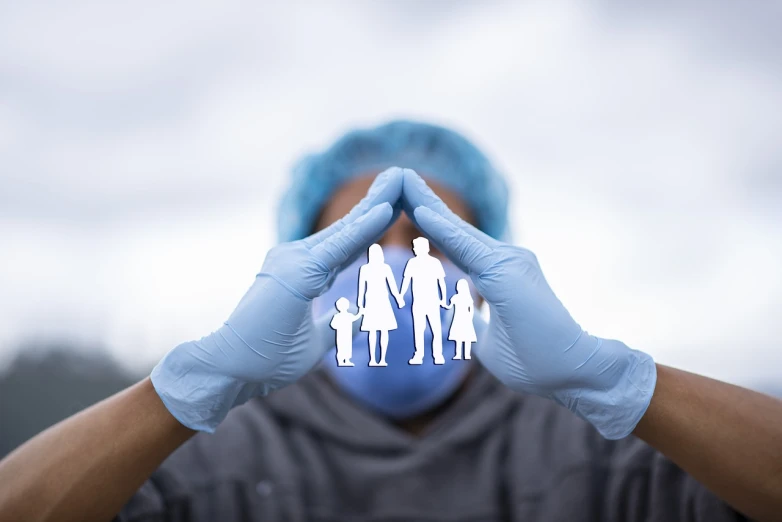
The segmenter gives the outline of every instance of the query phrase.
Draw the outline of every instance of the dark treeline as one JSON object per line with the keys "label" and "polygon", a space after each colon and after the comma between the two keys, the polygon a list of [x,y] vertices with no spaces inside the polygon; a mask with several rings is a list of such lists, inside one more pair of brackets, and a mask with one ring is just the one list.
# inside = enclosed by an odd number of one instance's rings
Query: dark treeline
{"label": "dark treeline", "polygon": [[[71,346],[55,347],[32,347],[21,351],[21,355],[0,375],[0,458],[45,428],[87,407],[140,380],[144,376],[131,374],[109,357],[96,350],[89,356],[83,354],[83,350],[74,350]],[[768,385],[760,383],[754,389],[782,397],[782,384]]]}
{"label": "dark treeline", "polygon": [[49,426],[103,399],[141,379],[142,375],[133,375],[105,355],[84,355],[79,351],[65,346],[57,347],[31,347],[22,351],[13,363],[0,374],[0,458],[28,439]]}

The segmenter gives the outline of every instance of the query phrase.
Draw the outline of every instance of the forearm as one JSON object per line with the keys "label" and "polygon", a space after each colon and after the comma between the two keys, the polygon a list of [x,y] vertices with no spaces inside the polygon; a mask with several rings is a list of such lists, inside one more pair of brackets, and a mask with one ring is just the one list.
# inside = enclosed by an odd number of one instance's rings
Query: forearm
{"label": "forearm", "polygon": [[778,519],[782,509],[782,401],[766,395],[697,375],[663,366],[657,364],[657,384],[650,405],[633,433],[661,452],[729,504],[746,515],[761,521]]}
{"label": "forearm", "polygon": [[167,456],[195,433],[182,425],[171,415],[160,400],[149,379],[145,380],[61,422],[38,435],[11,453],[0,464],[0,521],[24,520],[28,521],[53,520],[105,521],[111,519]]}

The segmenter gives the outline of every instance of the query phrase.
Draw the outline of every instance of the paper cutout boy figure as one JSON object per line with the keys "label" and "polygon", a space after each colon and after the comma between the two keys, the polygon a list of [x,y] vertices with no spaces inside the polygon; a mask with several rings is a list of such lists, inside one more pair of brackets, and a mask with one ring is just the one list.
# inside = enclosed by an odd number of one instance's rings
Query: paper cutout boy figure
{"label": "paper cutout boy figure", "polygon": [[415,257],[409,260],[405,267],[400,294],[403,298],[412,280],[413,305],[412,305],[415,353],[409,361],[409,365],[419,365],[423,363],[425,347],[424,342],[424,335],[428,321],[433,336],[432,351],[435,364],[444,364],[444,358],[442,352],[442,330],[440,314],[440,307],[447,308],[446,299],[445,272],[440,261],[429,254],[430,247],[428,239],[420,237],[412,241]]}
{"label": "paper cutout boy figure", "polygon": [[363,315],[360,310],[358,314],[353,314],[348,312],[349,302],[348,298],[341,297],[336,302],[336,307],[338,311],[331,320],[330,325],[336,332],[336,355],[338,366],[354,366],[351,360],[353,342],[352,338],[353,332],[353,323]]}
{"label": "paper cutout boy figure", "polygon": [[456,286],[457,293],[452,296],[449,303],[448,308],[455,308],[449,332],[448,339],[454,341],[456,346],[454,360],[458,360],[462,359],[462,347],[464,354],[464,359],[471,359],[471,343],[476,342],[477,340],[473,322],[474,312],[474,302],[466,279],[458,279]]}

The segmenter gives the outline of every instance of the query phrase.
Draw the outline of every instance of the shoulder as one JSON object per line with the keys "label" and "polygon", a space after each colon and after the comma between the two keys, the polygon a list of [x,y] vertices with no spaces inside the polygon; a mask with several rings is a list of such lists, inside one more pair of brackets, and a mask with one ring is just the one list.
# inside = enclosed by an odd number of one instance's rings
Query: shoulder
{"label": "shoulder", "polygon": [[427,263],[430,267],[438,269],[440,271],[442,271],[443,267],[442,266],[442,262],[437,258],[433,256],[429,256],[427,260]]}

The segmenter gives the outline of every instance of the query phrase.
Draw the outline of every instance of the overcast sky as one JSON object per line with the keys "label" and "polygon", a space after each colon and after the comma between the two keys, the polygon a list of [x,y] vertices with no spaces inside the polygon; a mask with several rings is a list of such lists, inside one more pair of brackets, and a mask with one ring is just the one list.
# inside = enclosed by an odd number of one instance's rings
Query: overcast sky
{"label": "overcast sky", "polygon": [[0,2],[0,367],[29,342],[70,342],[87,350],[107,350],[135,369],[149,366],[178,342],[203,336],[222,324],[251,282],[274,240],[275,207],[292,165],[301,154],[323,148],[347,129],[403,116],[454,126],[484,148],[511,180],[514,240],[536,251],[552,287],[582,326],[596,335],[617,338],[669,364],[742,384],[777,382],[782,375],[782,46],[780,3],[661,2],[652,7],[629,7],[622,2],[429,2],[275,3],[264,8],[256,2],[77,2]]}

